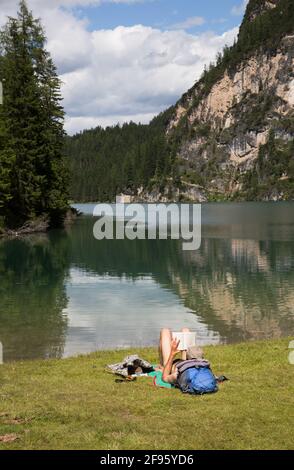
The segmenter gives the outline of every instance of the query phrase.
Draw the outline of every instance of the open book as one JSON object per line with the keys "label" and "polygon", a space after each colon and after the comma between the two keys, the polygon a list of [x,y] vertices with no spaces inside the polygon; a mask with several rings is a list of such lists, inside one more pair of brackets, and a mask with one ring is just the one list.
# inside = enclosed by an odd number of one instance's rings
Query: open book
{"label": "open book", "polygon": [[173,339],[181,340],[178,349],[181,351],[186,351],[188,348],[196,345],[196,332],[173,332],[172,335]]}

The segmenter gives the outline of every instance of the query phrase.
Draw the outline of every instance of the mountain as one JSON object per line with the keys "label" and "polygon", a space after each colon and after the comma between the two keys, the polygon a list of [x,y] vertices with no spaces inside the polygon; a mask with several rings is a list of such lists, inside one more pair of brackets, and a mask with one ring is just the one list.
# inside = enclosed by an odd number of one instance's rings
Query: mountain
{"label": "mountain", "polygon": [[266,11],[275,8],[279,2],[279,0],[254,0],[256,1],[251,1],[248,5],[246,10],[244,19],[243,24],[247,21],[254,21],[258,15],[260,15]]}
{"label": "mountain", "polygon": [[260,1],[251,0],[248,5],[244,19],[240,29],[238,40],[231,49],[224,49],[223,55],[218,57],[216,65],[209,68],[203,75],[199,82],[180,99],[168,127],[167,133],[169,140],[180,134],[180,143],[177,155],[182,181],[199,185],[204,198],[285,199],[294,197],[294,148],[293,144],[294,128],[294,2],[290,0]]}
{"label": "mountain", "polygon": [[[90,168],[103,163],[107,176],[111,175],[111,184],[96,180],[91,198],[112,199],[115,193],[128,190],[139,199],[148,201],[189,200],[195,201],[216,200],[288,200],[294,198],[294,6],[293,0],[250,0],[235,44],[218,55],[215,64],[211,64],[204,72],[201,78],[174,106],[153,120],[149,126],[132,125],[99,131],[99,142],[94,138],[95,131],[87,131],[68,140],[68,152],[74,177],[82,179],[75,167],[81,168],[81,155],[84,143],[90,139],[95,149],[84,155]],[[118,138],[119,144],[113,153],[113,145]],[[111,145],[105,150],[105,139]],[[80,199],[73,191],[73,199]],[[103,196],[98,192],[104,187]]]}

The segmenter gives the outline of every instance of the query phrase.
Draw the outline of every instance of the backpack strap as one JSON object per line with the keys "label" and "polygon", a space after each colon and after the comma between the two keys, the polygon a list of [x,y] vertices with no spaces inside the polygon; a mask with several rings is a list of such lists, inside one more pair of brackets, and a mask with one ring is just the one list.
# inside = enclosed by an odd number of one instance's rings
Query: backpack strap
{"label": "backpack strap", "polygon": [[206,368],[210,368],[210,362],[204,359],[190,359],[192,360],[187,360],[183,361],[177,365],[177,367],[179,374],[181,374],[187,370],[191,368],[199,368],[201,367]]}

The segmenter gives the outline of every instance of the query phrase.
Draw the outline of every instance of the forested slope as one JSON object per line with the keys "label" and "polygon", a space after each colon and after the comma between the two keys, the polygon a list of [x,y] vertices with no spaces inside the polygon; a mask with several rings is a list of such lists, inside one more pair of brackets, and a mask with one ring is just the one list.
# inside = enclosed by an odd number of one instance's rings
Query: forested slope
{"label": "forested slope", "polygon": [[148,201],[161,200],[257,200],[294,199],[294,4],[293,0],[250,0],[235,44],[218,55],[215,63],[208,66],[200,79],[175,105],[152,121],[149,126],[131,124],[120,127],[89,130],[66,140],[72,178],[71,195],[74,200],[113,200],[115,195],[122,191],[129,191],[136,196]]}

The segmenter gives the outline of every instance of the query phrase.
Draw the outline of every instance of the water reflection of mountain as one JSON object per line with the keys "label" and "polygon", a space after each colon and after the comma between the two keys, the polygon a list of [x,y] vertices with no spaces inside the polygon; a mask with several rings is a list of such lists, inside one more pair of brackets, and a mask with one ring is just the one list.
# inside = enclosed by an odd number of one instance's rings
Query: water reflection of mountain
{"label": "water reflection of mountain", "polygon": [[43,235],[13,240],[8,240],[0,242],[0,339],[3,344],[4,356],[5,361],[12,359],[23,359],[41,357],[62,357],[67,323],[67,319],[62,313],[67,302],[64,281],[69,269],[69,248],[67,236],[61,233],[55,234],[53,233],[49,236]]}
{"label": "water reflection of mountain", "polygon": [[260,242],[252,240],[230,240],[205,239],[199,252],[183,254],[185,268],[171,274],[172,284],[177,292],[185,301],[190,308],[204,316],[205,321],[212,323],[217,331],[224,337],[232,341],[244,339],[278,337],[291,334],[294,330],[294,297],[293,293],[294,277],[294,245],[275,242]]}
{"label": "water reflection of mountain", "polygon": [[[184,311],[190,316],[189,311],[195,312],[206,332],[217,338],[230,342],[253,338],[277,337],[294,334],[294,242],[293,225],[270,227],[269,231],[257,221],[257,227],[252,231],[247,224],[247,239],[240,237],[239,232],[246,233],[239,224],[216,227],[211,224],[204,226],[202,248],[195,252],[183,252],[181,242],[153,240],[130,241],[126,240],[96,241],[92,233],[94,222],[93,217],[82,217],[67,231],[52,232],[48,235],[12,240],[0,241],[0,340],[4,345],[4,360],[23,358],[48,357],[62,357],[70,334],[75,347],[76,335],[89,338],[102,318],[109,323],[103,311],[103,302],[108,302],[110,309],[128,296],[129,306],[135,304],[132,322],[136,321],[138,299],[149,301],[155,290],[146,290],[146,280],[150,279],[163,289],[176,294],[186,308],[174,307],[173,318]],[[103,287],[93,289],[101,294],[100,312],[103,316],[96,315],[96,303],[88,316],[87,291],[66,281],[74,271],[96,281],[100,278],[127,278],[134,281],[132,289],[125,283],[120,283],[128,289],[122,296],[120,289],[113,293],[112,285],[108,282],[108,291],[103,292]],[[152,305],[159,315],[163,312],[160,295],[157,291],[157,299]],[[148,324],[148,316],[142,304],[141,323]],[[129,296],[136,295],[134,289],[139,289],[138,279],[142,279],[137,303]],[[111,312],[110,317],[121,323],[120,311]],[[73,327],[69,318],[73,313],[78,320]],[[71,311],[73,304],[67,298],[68,294],[70,300],[79,300]],[[166,319],[171,310],[164,309]],[[127,328],[134,328],[134,325],[123,325]],[[93,302],[99,302],[99,297],[95,297]]]}
{"label": "water reflection of mountain", "polygon": [[204,239],[200,250],[195,252],[183,252],[181,243],[177,241],[143,241],[114,240],[97,242],[92,236],[93,218],[82,218],[71,233],[72,255],[72,262],[74,266],[102,276],[108,274],[116,276],[126,276],[134,279],[149,275],[164,288],[170,289],[177,293],[187,307],[199,315],[212,330],[219,332],[223,340],[236,341],[252,338],[278,337],[291,334],[294,329],[294,297],[293,293],[294,277],[294,243],[275,240],[264,241],[224,238],[208,238],[212,235],[204,233]]}

